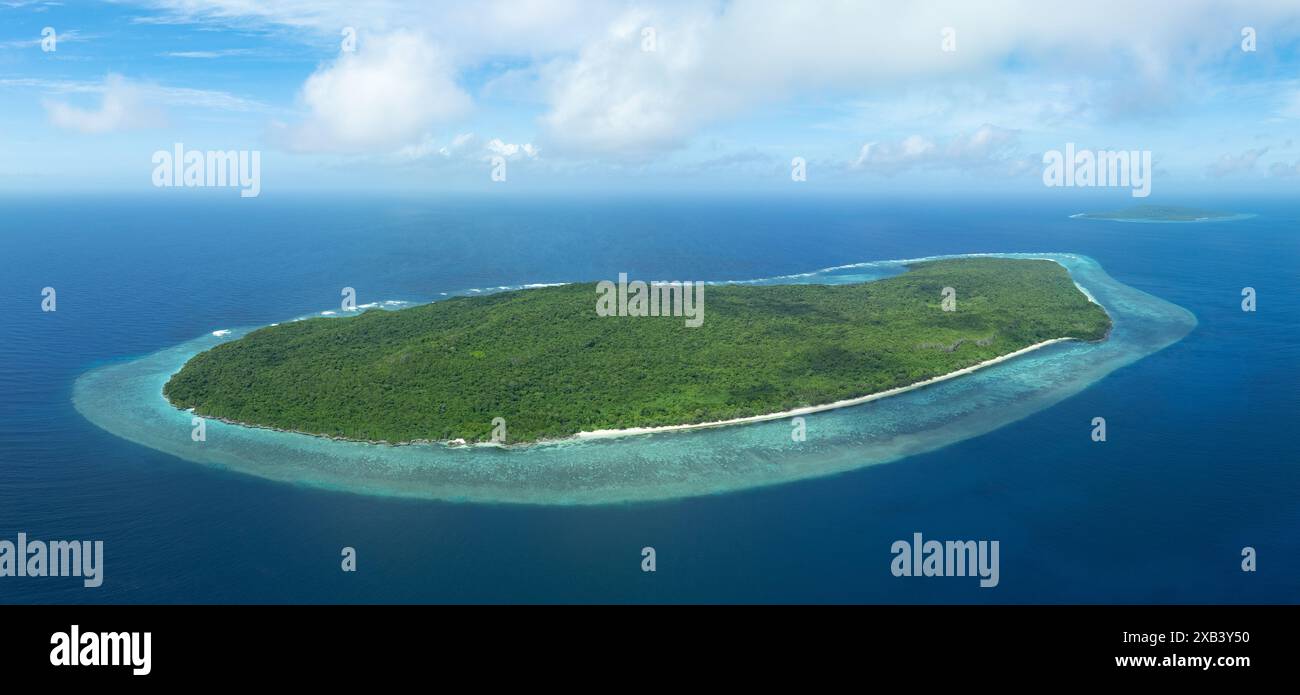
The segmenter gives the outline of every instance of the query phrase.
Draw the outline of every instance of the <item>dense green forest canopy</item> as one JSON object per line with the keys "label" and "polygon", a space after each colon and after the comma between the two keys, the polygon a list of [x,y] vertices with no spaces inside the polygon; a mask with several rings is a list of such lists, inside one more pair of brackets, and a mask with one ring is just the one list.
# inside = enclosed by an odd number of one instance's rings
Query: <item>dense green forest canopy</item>
{"label": "dense green forest canopy", "polygon": [[[1110,327],[1108,315],[1079,291],[1064,268],[1048,260],[969,258],[914,263],[903,275],[856,285],[708,285],[704,293],[704,322],[700,327],[686,327],[681,317],[597,316],[595,282],[446,300],[399,311],[370,310],[354,317],[311,319],[264,328],[195,356],[165,386],[165,395],[176,405],[206,416],[308,433],[372,441],[490,440],[494,418],[504,418],[508,442],[526,442],[601,429],[697,423],[765,414],[857,397],[938,376],[1053,338],[1104,339]],[[945,287],[955,289],[955,311],[942,310]]]}

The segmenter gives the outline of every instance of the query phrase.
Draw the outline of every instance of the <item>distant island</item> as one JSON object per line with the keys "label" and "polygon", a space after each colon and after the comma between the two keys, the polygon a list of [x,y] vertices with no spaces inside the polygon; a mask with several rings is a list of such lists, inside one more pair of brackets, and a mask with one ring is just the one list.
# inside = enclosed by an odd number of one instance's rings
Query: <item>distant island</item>
{"label": "distant island", "polygon": [[1126,221],[1144,221],[1189,222],[1234,219],[1241,218],[1240,214],[1211,211],[1187,207],[1146,205],[1140,205],[1116,211],[1073,214],[1072,217],[1082,219]]}
{"label": "distant island", "polygon": [[[354,317],[309,319],[263,328],[194,356],[165,384],[164,395],[177,407],[240,424],[376,443],[490,441],[496,417],[506,425],[507,443],[527,443],[599,431],[717,423],[839,403],[927,382],[1060,339],[1101,340],[1112,325],[1105,311],[1080,291],[1064,268],[1048,259],[961,258],[912,263],[903,275],[854,285],[709,285],[702,326],[686,327],[680,318],[597,316],[597,283],[581,283],[450,299],[398,311],[370,310]],[[955,311],[942,310],[945,288],[955,289]]]}

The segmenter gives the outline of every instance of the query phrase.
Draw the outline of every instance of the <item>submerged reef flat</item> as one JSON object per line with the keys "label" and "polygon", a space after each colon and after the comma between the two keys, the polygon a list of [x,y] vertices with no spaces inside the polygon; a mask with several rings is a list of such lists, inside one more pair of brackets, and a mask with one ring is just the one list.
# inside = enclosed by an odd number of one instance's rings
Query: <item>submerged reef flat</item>
{"label": "submerged reef flat", "polygon": [[[1059,402],[1122,367],[1178,341],[1197,325],[1191,312],[1113,280],[1092,258],[1069,254],[979,254],[980,258],[1048,259],[1064,267],[1080,290],[1103,307],[1113,323],[1107,340],[1095,342],[1061,341],[954,378],[870,402],[806,416],[807,438],[794,442],[790,420],[776,420],[743,425],[612,438],[569,439],[523,447],[451,446],[435,443],[387,446],[208,421],[205,442],[190,439],[192,413],[172,406],[162,394],[164,385],[194,356],[257,329],[233,329],[223,337],[209,334],[138,359],[99,367],[82,375],[73,386],[74,407],[94,424],[120,437],[195,462],[270,479],[358,493],[461,501],[545,504],[599,504],[665,499],[719,493],[833,474],[933,450],[1002,427]],[[897,275],[908,266],[938,258],[862,263],[798,276],[801,283],[847,284]]]}

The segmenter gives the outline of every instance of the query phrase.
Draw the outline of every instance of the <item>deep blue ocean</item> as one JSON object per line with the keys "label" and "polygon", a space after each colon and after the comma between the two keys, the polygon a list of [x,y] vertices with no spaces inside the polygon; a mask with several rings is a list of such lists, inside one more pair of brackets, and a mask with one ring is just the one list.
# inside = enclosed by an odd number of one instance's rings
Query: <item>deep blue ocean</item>
{"label": "deep blue ocean", "polygon": [[[72,578],[0,578],[0,602],[987,602],[1300,602],[1300,223],[1300,206],[1293,201],[1173,200],[1258,216],[1224,223],[1141,224],[1068,219],[1071,213],[1128,206],[1128,199],[956,202],[750,197],[713,200],[660,197],[389,199],[158,197],[0,198],[0,539],[97,539],[105,542],[104,584],[91,590]],[[791,274],[862,261],[986,251],[1070,251],[1094,257],[1115,279],[1191,310],[1200,323],[1183,341],[1112,374],[1072,398],[1009,426],[931,453],[824,478],[713,496],[654,503],[565,507],[465,504],[365,496],[279,483],[191,463],[114,437],[83,419],[71,404],[72,381],[93,366],[154,352],[224,327],[262,325],[338,306],[340,287],[357,287],[359,301],[430,301],[462,289],[630,276],[743,280]],[[890,544],[917,531],[932,539],[999,539],[1001,584],[990,590],[960,578],[894,578]],[[358,572],[340,572],[341,547],[357,548]],[[1108,442],[1092,443],[1090,420],[1107,418]],[[57,312],[41,312],[41,288],[57,288]],[[657,572],[642,573],[640,549],[656,547]],[[1257,549],[1258,572],[1241,571],[1241,548]],[[1258,312],[1241,311],[1241,289],[1258,292]]]}

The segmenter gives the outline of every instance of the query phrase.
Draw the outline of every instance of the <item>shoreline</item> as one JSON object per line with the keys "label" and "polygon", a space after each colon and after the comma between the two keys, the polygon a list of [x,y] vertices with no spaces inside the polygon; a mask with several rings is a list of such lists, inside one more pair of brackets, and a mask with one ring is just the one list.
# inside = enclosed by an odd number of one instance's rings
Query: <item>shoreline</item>
{"label": "shoreline", "polygon": [[[776,420],[855,406],[922,388],[926,386],[969,374],[983,368],[995,365],[1053,344],[1081,339],[1070,337],[1062,337],[1048,340],[948,373],[902,386],[849,399],[773,413],[700,423],[583,431],[563,437],[513,443],[479,442],[466,442],[455,440],[414,440],[402,442],[391,442],[384,440],[368,440],[294,430],[265,425],[252,424],[217,416],[199,415],[191,408],[182,408],[173,403],[165,394],[160,394],[169,406],[205,418],[237,426],[309,436],[337,441],[389,446],[440,445],[450,448],[467,448],[480,447],[515,449],[572,442],[731,426]],[[1102,340],[1109,338],[1109,331]]]}
{"label": "shoreline", "polygon": [[[397,447],[421,445],[438,445],[455,449],[478,448],[519,449],[601,439],[610,439],[648,434],[695,430],[765,422],[849,407],[900,394],[971,373],[1056,343],[1082,340],[1074,337],[1062,337],[1047,340],[955,371],[906,385],[849,399],[773,413],[699,423],[582,431],[570,435],[515,443],[483,442],[467,442],[463,439],[447,440],[421,439],[397,442],[360,439],[343,436],[300,431],[267,425],[252,424],[217,416],[198,415],[204,418],[238,426],[308,436],[336,441]],[[875,263],[904,265],[948,258],[999,257],[1006,254],[980,252],[867,262],[838,266],[834,269],[863,266]],[[1110,314],[1092,294],[1075,280],[1073,285],[1092,303]],[[1047,255],[1021,254],[1026,258],[1053,262],[1072,273],[1064,263]],[[164,393],[159,393],[170,407],[197,415],[194,408],[183,408],[173,403]],[[1113,319],[1105,335],[1096,342],[1103,342],[1109,339],[1114,328]]]}
{"label": "shoreline", "polygon": [[820,405],[802,407],[781,412],[711,422],[660,426],[583,431],[562,439],[540,440],[535,443],[611,438],[636,435],[710,428],[777,420],[854,406],[900,394],[971,373],[979,369],[997,364],[1053,344],[1080,339],[1069,337],[1061,337],[1048,340],[948,373],[903,386],[862,396]]}

